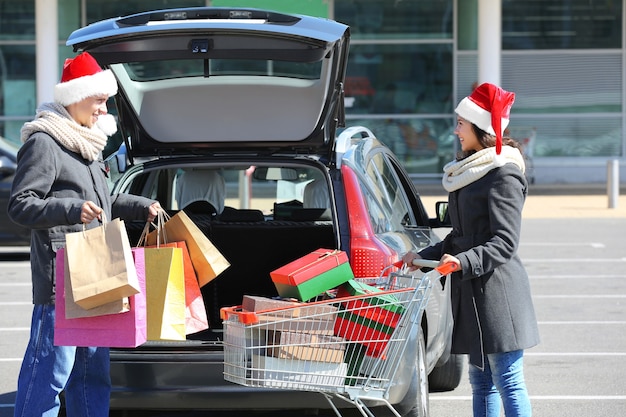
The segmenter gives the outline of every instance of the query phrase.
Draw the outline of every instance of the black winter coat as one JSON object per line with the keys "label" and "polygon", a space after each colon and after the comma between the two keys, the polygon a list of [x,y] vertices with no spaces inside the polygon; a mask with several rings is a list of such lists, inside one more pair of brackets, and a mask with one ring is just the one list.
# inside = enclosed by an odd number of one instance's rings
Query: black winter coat
{"label": "black winter coat", "polygon": [[516,165],[510,163],[494,169],[481,178],[449,194],[449,212],[453,229],[440,243],[419,252],[424,259],[440,259],[445,252],[460,259],[462,269],[452,274],[451,291],[454,325],[452,345],[452,353],[470,355],[470,363],[483,369],[486,354],[526,349],[539,344],[539,333],[531,295],[528,275],[517,253],[520,236],[522,210],[527,192],[527,184],[522,172]]}

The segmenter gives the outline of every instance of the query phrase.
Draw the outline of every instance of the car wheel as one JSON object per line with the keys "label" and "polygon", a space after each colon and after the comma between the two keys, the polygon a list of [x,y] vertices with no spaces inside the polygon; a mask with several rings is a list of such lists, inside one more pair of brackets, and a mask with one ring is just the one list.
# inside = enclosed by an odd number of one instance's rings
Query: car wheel
{"label": "car wheel", "polygon": [[436,392],[450,391],[455,389],[459,385],[463,370],[464,356],[451,354],[446,362],[441,366],[434,368],[428,378],[431,391]]}
{"label": "car wheel", "polygon": [[404,398],[395,408],[403,417],[429,417],[429,383],[425,359],[426,355],[425,340],[423,332],[420,326],[418,341],[418,349],[415,370],[410,386]]}

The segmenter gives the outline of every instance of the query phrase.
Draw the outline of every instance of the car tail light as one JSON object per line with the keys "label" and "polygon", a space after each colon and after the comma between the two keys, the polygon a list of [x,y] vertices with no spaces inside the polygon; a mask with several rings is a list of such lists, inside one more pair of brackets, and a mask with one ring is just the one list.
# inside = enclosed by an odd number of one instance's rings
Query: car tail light
{"label": "car tail light", "polygon": [[353,272],[356,278],[374,278],[379,276],[384,269],[400,259],[398,254],[378,239],[372,228],[366,203],[361,192],[357,176],[350,167],[343,165],[341,169],[344,182],[346,201],[348,209],[350,233],[350,261]]}

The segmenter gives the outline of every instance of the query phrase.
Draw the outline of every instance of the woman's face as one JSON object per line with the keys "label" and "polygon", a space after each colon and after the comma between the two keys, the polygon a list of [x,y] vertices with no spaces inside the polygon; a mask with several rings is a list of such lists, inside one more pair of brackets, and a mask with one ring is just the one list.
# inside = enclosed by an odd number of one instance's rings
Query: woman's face
{"label": "woman's face", "polygon": [[99,96],[94,96],[86,98],[76,103],[71,104],[65,108],[67,108],[68,112],[77,123],[88,128],[92,128],[97,121],[99,116],[107,114],[107,108],[106,103],[109,95],[101,95]]}
{"label": "woman's face", "polygon": [[454,132],[458,137],[460,142],[461,149],[463,152],[474,151],[479,151],[483,149],[483,147],[480,143],[472,127],[472,123],[464,119],[457,115],[457,123]]}

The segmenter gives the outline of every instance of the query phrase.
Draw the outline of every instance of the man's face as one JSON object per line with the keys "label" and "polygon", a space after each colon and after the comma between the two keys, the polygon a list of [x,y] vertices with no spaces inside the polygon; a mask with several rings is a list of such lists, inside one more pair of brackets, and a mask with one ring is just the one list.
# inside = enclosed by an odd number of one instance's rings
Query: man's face
{"label": "man's face", "polygon": [[92,128],[97,121],[99,116],[107,114],[107,108],[106,103],[109,95],[100,95],[98,96],[88,97],[76,103],[71,104],[65,108],[67,108],[68,112],[77,123],[88,128]]}

